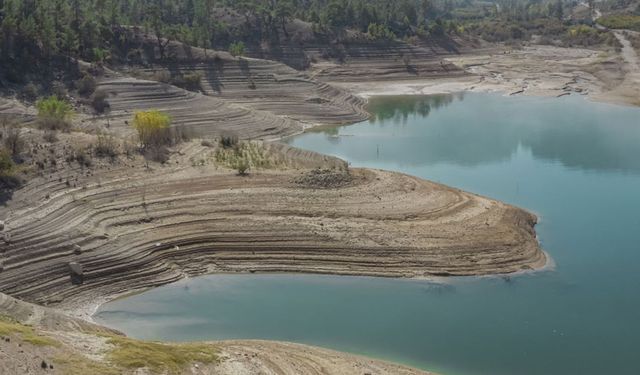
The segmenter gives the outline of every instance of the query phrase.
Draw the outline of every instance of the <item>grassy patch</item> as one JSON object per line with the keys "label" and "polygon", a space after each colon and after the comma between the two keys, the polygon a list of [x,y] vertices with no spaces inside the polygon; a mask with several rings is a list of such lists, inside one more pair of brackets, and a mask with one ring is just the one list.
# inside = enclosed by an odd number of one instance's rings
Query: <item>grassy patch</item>
{"label": "grassy patch", "polygon": [[55,357],[53,360],[55,364],[63,369],[65,375],[85,375],[89,374],[94,375],[118,375],[122,373],[120,370],[95,361],[90,360],[82,356],[72,356],[66,355]]}
{"label": "grassy patch", "polygon": [[272,159],[266,149],[261,143],[253,142],[242,142],[237,144],[233,147],[217,149],[215,153],[215,159],[218,164],[234,169],[238,169],[242,166],[246,166],[246,169],[265,169],[275,167],[278,163]]}
{"label": "grassy patch", "polygon": [[56,341],[48,337],[37,334],[32,327],[21,324],[5,316],[0,316],[0,336],[18,335],[23,341],[36,346],[59,346],[60,344]]}
{"label": "grassy patch", "polygon": [[599,18],[597,22],[602,25],[609,28],[618,29],[629,29],[633,30],[640,31],[640,16],[636,15],[612,15],[606,16]]}
{"label": "grassy patch", "polygon": [[125,337],[119,337],[113,336],[107,341],[115,347],[107,356],[108,360],[113,364],[120,367],[130,369],[148,368],[153,373],[161,373],[178,374],[187,366],[191,363],[197,362],[206,364],[216,362],[217,360],[216,350],[212,345],[191,343],[187,344],[166,344],[133,340]]}

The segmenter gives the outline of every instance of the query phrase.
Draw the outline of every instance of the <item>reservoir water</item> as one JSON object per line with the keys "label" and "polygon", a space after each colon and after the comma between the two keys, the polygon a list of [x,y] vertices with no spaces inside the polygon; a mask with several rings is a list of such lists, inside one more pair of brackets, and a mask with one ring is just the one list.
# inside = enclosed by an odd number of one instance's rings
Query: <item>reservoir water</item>
{"label": "reservoir water", "polygon": [[337,156],[356,166],[401,171],[511,203],[535,212],[542,219],[536,228],[542,245],[555,261],[553,269],[515,277],[455,278],[442,285],[427,281],[305,275],[211,275],[183,281],[102,305],[94,319],[138,338],[158,340],[204,340],[242,338],[285,340],[322,346],[395,361],[448,375],[555,374],[640,374],[640,109],[595,103],[573,96],[558,98],[508,97],[492,94],[467,93],[424,97],[379,97],[371,100],[372,121],[307,133],[288,140],[295,146]]}

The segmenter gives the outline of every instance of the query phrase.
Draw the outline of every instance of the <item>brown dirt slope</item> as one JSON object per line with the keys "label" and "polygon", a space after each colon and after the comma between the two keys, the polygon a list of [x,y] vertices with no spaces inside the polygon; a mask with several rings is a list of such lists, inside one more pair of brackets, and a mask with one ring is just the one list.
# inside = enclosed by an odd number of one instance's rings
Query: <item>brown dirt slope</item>
{"label": "brown dirt slope", "polygon": [[[254,172],[248,177],[239,176],[216,163],[215,150],[194,142],[183,145],[164,166],[150,172],[139,159],[94,165],[93,169],[83,169],[74,163],[64,167],[65,142],[78,143],[72,139],[60,142],[61,149],[41,151],[60,157],[56,170],[32,180],[15,194],[3,213],[5,228],[1,254],[0,291],[28,301],[65,306],[89,305],[97,301],[134,290],[171,282],[185,276],[217,272],[305,272],[331,274],[418,277],[438,275],[478,275],[513,272],[543,266],[545,255],[539,250],[533,229],[536,217],[519,209],[485,198],[402,174],[372,170],[350,170],[350,182],[322,188],[301,176],[297,168],[324,165],[344,171],[344,162],[311,153],[300,154],[270,149],[264,158],[271,160],[272,169]],[[81,265],[83,270],[79,285],[72,284],[70,262]]]}

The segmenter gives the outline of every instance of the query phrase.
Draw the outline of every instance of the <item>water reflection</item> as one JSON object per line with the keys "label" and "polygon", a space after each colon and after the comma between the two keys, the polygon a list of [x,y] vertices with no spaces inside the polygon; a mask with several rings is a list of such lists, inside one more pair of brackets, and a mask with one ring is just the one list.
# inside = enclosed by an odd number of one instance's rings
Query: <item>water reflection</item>
{"label": "water reflection", "polygon": [[463,100],[464,93],[457,94],[445,94],[425,96],[388,96],[374,97],[369,100],[368,109],[372,115],[370,122],[375,123],[379,122],[383,123],[391,121],[395,124],[406,124],[410,116],[418,116],[424,118],[428,116],[432,110],[440,108],[449,105],[456,99]]}
{"label": "water reflection", "polygon": [[449,163],[465,166],[474,166],[511,160],[519,148],[529,151],[535,158],[560,163],[568,167],[586,170],[619,171],[640,173],[640,109],[588,102],[580,97],[549,98],[511,97],[507,98],[492,94],[467,93],[454,95],[383,97],[372,99],[369,108],[373,115],[372,120],[352,126],[323,130],[324,135],[308,134],[294,139],[292,143],[298,147],[319,150],[347,158],[354,163],[372,160],[415,166]]}

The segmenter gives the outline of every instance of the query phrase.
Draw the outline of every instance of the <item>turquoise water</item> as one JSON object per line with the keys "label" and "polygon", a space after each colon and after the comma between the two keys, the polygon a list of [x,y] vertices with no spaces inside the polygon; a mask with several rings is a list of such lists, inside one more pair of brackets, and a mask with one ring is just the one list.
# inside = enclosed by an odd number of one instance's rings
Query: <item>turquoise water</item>
{"label": "turquoise water", "polygon": [[499,374],[640,374],[640,109],[588,102],[580,97],[542,98],[475,94],[378,98],[370,104],[377,117],[372,121],[302,135],[289,140],[292,145],[342,157],[353,165],[396,170],[430,179],[512,203],[536,212],[542,219],[537,229],[542,246],[556,261],[555,269],[511,278],[455,278],[445,286],[426,281],[304,275],[215,275],[186,280],[104,305],[95,318],[138,338],[170,340],[257,338],[302,342],[388,359],[452,375]]}

